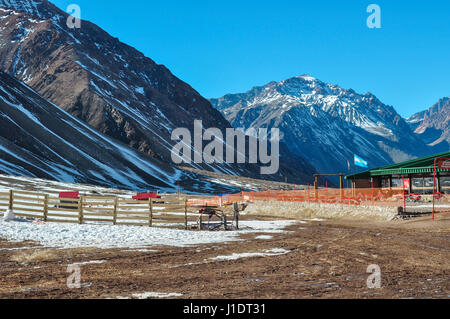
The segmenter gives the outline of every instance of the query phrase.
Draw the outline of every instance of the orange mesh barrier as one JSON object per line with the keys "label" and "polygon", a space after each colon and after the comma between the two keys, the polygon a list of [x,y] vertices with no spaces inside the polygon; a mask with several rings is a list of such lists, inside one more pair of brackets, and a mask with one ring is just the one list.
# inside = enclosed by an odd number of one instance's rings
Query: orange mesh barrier
{"label": "orange mesh barrier", "polygon": [[[259,192],[242,192],[237,194],[225,195],[207,200],[211,205],[225,206],[237,202],[262,201],[304,202],[356,205],[393,206],[403,206],[404,202],[408,206],[414,205],[418,206],[422,205],[424,207],[432,202],[432,194],[426,195],[404,193],[403,188],[358,188],[354,189],[348,188],[344,189],[328,188],[321,188],[317,190],[313,188],[308,188],[301,190],[270,190]],[[439,205],[446,210],[450,210],[450,194],[436,194],[435,197],[438,201]]]}

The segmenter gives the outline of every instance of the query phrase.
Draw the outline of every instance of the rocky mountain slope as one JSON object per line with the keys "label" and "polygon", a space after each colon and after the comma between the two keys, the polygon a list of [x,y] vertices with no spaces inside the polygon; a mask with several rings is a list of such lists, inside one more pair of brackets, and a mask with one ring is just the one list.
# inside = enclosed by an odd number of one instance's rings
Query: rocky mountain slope
{"label": "rocky mountain slope", "polygon": [[[205,128],[216,127],[223,131],[231,125],[210,103],[186,83],[177,78],[164,65],[159,65],[135,49],[121,42],[97,26],[87,21],[82,21],[81,28],[69,29],[66,24],[67,14],[46,0],[0,0],[0,69],[24,82],[38,92],[42,96],[102,133],[122,142],[142,153],[161,161],[171,162],[170,153],[175,142],[171,141],[171,134],[174,128],[182,127],[193,128],[194,120],[202,120]],[[258,165],[216,164],[192,164],[193,168],[202,169],[235,175],[283,180],[287,177],[298,183],[304,181],[303,176],[311,176],[314,171],[313,167],[300,157],[285,153],[282,160],[289,159],[286,163],[282,163],[280,172],[272,176],[260,176]]]}
{"label": "rocky mountain slope", "polygon": [[[210,100],[213,105],[222,112],[234,127],[279,127],[283,134],[283,140],[293,153],[303,156],[322,173],[340,172],[345,173],[353,171],[353,155],[357,154],[367,160],[372,168],[429,154],[431,150],[413,133],[404,119],[390,106],[384,104],[371,93],[359,94],[352,90],[325,83],[308,75],[304,75],[279,82],[273,82],[261,87],[256,87],[245,93],[227,95],[221,98]],[[349,171],[348,161],[352,165]]]}
{"label": "rocky mountain slope", "polygon": [[136,190],[158,189],[175,192],[178,180],[185,190],[195,192],[209,192],[231,190],[225,185],[218,185],[205,181],[205,176],[176,169],[158,160],[142,154],[122,143],[114,140],[96,131],[84,123],[55,105],[42,98],[38,93],[9,75],[0,71],[0,174],[45,178],[63,182],[94,184],[109,187]]}
{"label": "rocky mountain slope", "polygon": [[415,114],[409,118],[407,120],[416,135],[423,141],[433,149],[433,152],[438,153],[446,152],[450,150],[450,97],[445,97],[441,99],[429,109]]}

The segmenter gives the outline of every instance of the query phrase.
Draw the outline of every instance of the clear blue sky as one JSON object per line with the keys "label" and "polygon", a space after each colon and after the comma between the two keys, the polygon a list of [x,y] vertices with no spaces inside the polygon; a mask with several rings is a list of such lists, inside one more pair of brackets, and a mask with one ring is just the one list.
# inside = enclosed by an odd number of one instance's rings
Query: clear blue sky
{"label": "clear blue sky", "polygon": [[[126,1],[86,0],[50,0],[65,11],[68,4],[77,3],[81,7],[82,19],[90,20],[124,42],[135,47],[156,62],[165,65],[177,76],[191,85],[205,97],[218,97],[228,93],[244,92],[252,87],[302,74],[310,74],[322,80],[364,93],[369,91],[378,96],[384,103],[392,105],[405,117],[429,107],[442,97],[450,95],[450,0],[369,0],[321,1],[285,0],[270,1],[260,0],[216,0],[165,1],[131,0]],[[366,7],[374,2],[381,7],[382,29],[369,29],[366,25],[367,16]]]}

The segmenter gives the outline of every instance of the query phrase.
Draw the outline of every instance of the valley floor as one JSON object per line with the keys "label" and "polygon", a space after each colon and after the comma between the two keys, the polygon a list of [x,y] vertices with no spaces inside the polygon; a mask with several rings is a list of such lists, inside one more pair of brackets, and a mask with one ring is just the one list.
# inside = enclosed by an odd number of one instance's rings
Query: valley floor
{"label": "valley floor", "polygon": [[[434,223],[428,217],[405,221],[376,222],[344,220],[300,220],[286,228],[286,232],[243,233],[239,236],[245,240],[183,247],[153,246],[146,249],[117,248],[111,249],[85,248],[62,249],[44,248],[29,242],[10,242],[0,239],[0,298],[136,298],[161,297],[210,299],[215,298],[415,298],[450,298],[450,214],[440,214]],[[81,289],[69,289],[67,285],[68,271],[67,265],[79,263],[81,274]],[[371,289],[367,288],[367,266],[377,264],[381,270],[381,289]]]}

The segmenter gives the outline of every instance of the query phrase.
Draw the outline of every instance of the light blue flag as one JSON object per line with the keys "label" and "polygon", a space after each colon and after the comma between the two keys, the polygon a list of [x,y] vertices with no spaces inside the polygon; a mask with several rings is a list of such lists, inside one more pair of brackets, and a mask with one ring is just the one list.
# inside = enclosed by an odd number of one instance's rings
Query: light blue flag
{"label": "light blue flag", "polygon": [[364,160],[360,157],[356,155],[354,157],[354,161],[355,165],[360,167],[367,168],[368,168],[368,162]]}

